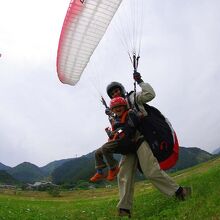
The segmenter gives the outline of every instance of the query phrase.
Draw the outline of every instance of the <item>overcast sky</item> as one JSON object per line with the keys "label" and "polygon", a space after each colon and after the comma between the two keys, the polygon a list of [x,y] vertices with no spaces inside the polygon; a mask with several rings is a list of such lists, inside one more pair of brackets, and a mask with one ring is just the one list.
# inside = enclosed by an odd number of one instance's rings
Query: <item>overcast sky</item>
{"label": "overcast sky", "polygon": [[[79,82],[75,87],[62,84],[58,79],[56,71],[56,55],[61,28],[70,0],[40,0],[36,1],[30,0],[10,1],[0,0],[0,110],[0,162],[12,167],[26,161],[42,166],[52,161],[84,155],[96,149],[108,139],[103,129],[109,125],[100,100],[100,93],[105,96],[107,102],[110,102],[105,92],[106,85],[112,81],[118,81],[124,84],[128,91],[133,89],[132,70],[128,57],[123,48],[118,36],[111,26],[90,61]],[[220,146],[220,48],[220,0],[145,0],[144,25],[139,69],[145,82],[149,82],[155,90],[156,98],[150,103],[160,109],[170,120],[179,138],[180,145],[187,147],[197,147],[210,152]]]}

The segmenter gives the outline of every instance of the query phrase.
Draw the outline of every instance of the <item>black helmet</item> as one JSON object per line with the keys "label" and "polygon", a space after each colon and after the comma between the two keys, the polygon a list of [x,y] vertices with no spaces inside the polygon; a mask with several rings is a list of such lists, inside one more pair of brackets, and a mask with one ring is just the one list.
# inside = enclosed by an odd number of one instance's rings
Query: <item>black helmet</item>
{"label": "black helmet", "polygon": [[111,93],[114,89],[119,88],[121,92],[122,97],[125,97],[125,94],[126,92],[124,87],[121,83],[117,82],[112,82],[107,86],[106,90],[109,97],[112,98],[111,95]]}

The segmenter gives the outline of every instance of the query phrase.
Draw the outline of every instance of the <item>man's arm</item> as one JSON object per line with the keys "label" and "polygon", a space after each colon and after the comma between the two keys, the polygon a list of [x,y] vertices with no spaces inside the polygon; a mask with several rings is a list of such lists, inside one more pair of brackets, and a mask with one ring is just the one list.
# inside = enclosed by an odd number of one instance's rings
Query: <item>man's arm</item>
{"label": "man's arm", "polygon": [[150,101],[155,98],[156,95],[154,90],[149,83],[146,83],[142,81],[139,85],[141,87],[142,91],[138,93],[137,92],[136,99],[137,104],[143,104]]}
{"label": "man's arm", "polygon": [[141,87],[142,91],[136,94],[136,103],[141,105],[142,104],[143,104],[150,101],[156,96],[154,91],[150,84],[149,83],[145,83],[142,78],[140,73],[136,71],[134,71],[133,76],[134,80],[137,82],[140,87]]}

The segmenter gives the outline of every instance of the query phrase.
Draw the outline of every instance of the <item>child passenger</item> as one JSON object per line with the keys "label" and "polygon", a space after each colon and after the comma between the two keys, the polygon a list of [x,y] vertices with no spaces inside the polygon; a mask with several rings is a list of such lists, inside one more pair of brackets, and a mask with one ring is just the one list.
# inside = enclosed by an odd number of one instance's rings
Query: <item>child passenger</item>
{"label": "child passenger", "polygon": [[[103,145],[103,146],[96,150],[95,155],[95,161],[96,167],[95,167],[97,171],[94,176],[90,178],[90,182],[96,182],[105,178],[109,181],[113,181],[117,175],[119,171],[119,167],[118,162],[113,156],[114,153],[121,154],[126,154],[125,152],[135,151],[136,147],[134,140],[136,130],[134,125],[129,119],[129,112],[127,102],[124,98],[120,97],[116,97],[111,100],[110,105],[110,109],[115,115],[114,119],[111,122],[111,129],[109,141]],[[107,178],[102,170],[108,166],[109,169]],[[126,149],[128,148],[134,148],[132,149]],[[104,160],[105,157],[106,163]]]}

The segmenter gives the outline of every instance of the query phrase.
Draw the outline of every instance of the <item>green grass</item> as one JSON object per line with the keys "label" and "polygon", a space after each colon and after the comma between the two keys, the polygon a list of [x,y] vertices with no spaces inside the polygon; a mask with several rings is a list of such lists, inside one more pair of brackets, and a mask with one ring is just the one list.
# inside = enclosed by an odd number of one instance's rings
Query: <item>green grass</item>
{"label": "green grass", "polygon": [[[204,219],[211,220],[220,220],[220,158],[208,162],[177,173],[172,176],[182,185],[192,186],[193,190],[193,196],[185,201],[181,202],[177,201],[173,198],[169,198],[164,196],[155,189],[146,181],[138,182],[136,185],[134,206],[132,214],[132,219],[163,220],[181,219],[196,220]],[[118,201],[118,189],[116,187],[109,189],[104,189],[82,190],[61,193],[61,197],[55,198],[44,192],[22,192],[4,191],[0,192],[0,220],[60,220],[95,219],[99,220],[110,219],[118,219],[116,209],[116,205]]]}

